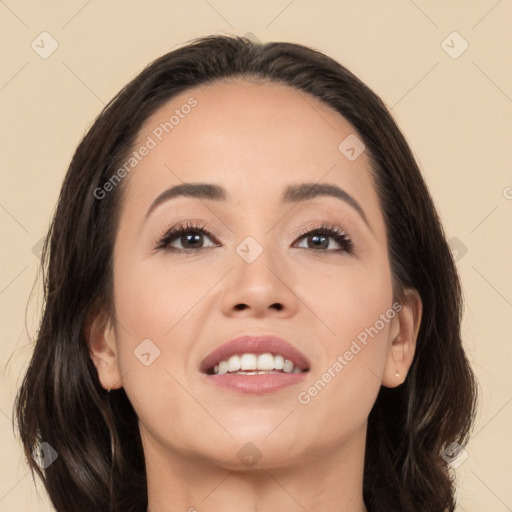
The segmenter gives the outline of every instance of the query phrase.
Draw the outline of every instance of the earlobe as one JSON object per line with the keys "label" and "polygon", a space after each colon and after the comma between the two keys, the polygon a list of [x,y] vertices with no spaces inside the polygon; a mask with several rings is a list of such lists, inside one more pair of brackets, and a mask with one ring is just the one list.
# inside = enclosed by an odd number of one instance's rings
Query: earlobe
{"label": "earlobe", "polygon": [[90,356],[97,370],[99,380],[103,388],[108,390],[122,388],[122,380],[121,373],[119,368],[113,323],[110,317],[105,312],[97,311],[89,314],[84,331],[89,350]]}
{"label": "earlobe", "polygon": [[416,344],[422,317],[422,302],[418,292],[412,289],[408,289],[404,291],[405,298],[402,304],[402,307],[395,318],[395,325],[397,325],[396,334],[392,335],[392,339],[388,348],[382,383],[383,386],[393,388],[403,383],[406,377],[413,360],[416,348]]}

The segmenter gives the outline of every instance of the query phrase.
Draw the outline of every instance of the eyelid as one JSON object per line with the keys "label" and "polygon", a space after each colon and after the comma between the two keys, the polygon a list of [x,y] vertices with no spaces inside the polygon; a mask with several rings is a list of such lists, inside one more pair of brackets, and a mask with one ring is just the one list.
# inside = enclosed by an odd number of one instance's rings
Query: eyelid
{"label": "eyelid", "polygon": [[311,231],[315,231],[325,229],[335,229],[346,234],[349,238],[350,236],[347,230],[337,223],[334,222],[332,223],[328,221],[320,221],[318,222],[311,222],[301,228],[298,229],[293,236],[296,238],[302,236],[311,232]]}

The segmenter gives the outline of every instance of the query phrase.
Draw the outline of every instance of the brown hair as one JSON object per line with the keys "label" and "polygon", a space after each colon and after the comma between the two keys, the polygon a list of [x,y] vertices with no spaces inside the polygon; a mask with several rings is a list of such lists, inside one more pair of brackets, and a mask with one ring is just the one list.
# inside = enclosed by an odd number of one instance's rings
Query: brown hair
{"label": "brown hair", "polygon": [[[57,207],[44,247],[42,263],[45,303],[33,354],[14,407],[29,468],[40,476],[57,511],[143,512],[148,507],[144,456],[135,413],[123,389],[106,393],[99,383],[97,372],[91,360],[83,326],[92,308],[112,310],[112,255],[123,183],[99,201],[93,192],[107,182],[126,158],[144,121],[172,97],[194,86],[236,77],[282,83],[320,99],[350,122],[365,144],[387,229],[389,255],[396,299],[400,300],[404,287],[418,290],[424,307],[414,360],[404,384],[392,389],[382,387],[369,417],[364,477],[364,499],[369,511],[439,512],[455,510],[453,474],[441,454],[453,441],[465,446],[474,419],[477,391],[476,382],[463,349],[460,327],[463,308],[460,282],[445,235],[420,170],[404,138],[381,99],[342,65],[316,50],[297,44],[278,42],[259,44],[237,36],[215,35],[197,39],[155,60],[130,82],[106,106],[78,145],[63,183]],[[44,470],[30,456],[41,442],[47,442],[58,454],[58,459]]]}

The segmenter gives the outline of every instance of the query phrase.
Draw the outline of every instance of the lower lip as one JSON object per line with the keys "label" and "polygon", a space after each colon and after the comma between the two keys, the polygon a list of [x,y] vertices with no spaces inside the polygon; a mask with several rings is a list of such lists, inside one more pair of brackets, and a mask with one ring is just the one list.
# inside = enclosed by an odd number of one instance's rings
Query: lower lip
{"label": "lower lip", "polygon": [[252,394],[264,394],[274,392],[282,389],[288,386],[296,385],[304,380],[308,372],[300,373],[277,373],[253,375],[243,375],[232,373],[228,373],[221,375],[211,375],[205,374],[207,381],[222,388],[241,393]]}

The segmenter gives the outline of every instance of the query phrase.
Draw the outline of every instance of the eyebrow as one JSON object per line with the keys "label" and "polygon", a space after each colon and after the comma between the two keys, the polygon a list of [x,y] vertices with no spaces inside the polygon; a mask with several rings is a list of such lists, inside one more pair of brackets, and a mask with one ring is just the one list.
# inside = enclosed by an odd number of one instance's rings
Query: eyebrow
{"label": "eyebrow", "polygon": [[[283,203],[298,203],[313,199],[320,196],[327,196],[334,197],[343,201],[351,206],[361,217],[366,224],[371,229],[367,217],[363,209],[357,201],[347,192],[334,184],[305,183],[288,185],[283,192],[281,199]],[[164,191],[153,201],[146,214],[146,218],[159,206],[163,203],[175,198],[183,196],[218,201],[226,201],[229,197],[226,189],[219,185],[207,183],[184,183],[172,187]]]}

